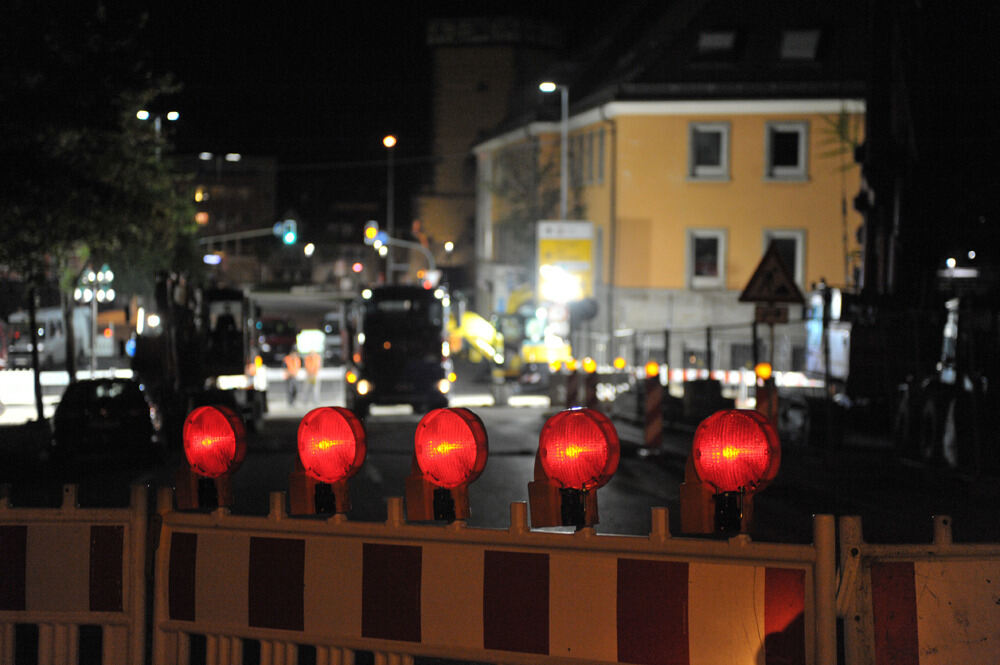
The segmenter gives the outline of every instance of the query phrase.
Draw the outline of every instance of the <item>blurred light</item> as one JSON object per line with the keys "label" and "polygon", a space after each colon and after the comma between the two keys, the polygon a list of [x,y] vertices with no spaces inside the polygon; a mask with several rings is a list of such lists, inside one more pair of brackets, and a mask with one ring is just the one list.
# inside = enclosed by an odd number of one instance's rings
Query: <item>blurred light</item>
{"label": "blurred light", "polygon": [[354,273],[358,273],[362,272],[363,268],[363,264],[360,262],[355,262],[352,266],[352,270]]}
{"label": "blurred light", "polygon": [[312,243],[307,243],[303,249],[305,256],[310,257],[314,254],[315,250],[315,245]]}
{"label": "blurred light", "polygon": [[200,202],[204,201],[208,199],[208,194],[204,187],[200,186],[196,188],[194,199],[196,202]]}
{"label": "blurred light", "polygon": [[148,111],[144,109],[140,109],[142,110],[137,111],[136,116],[139,120],[143,120],[144,121],[149,119],[150,115]]}
{"label": "blurred light", "polygon": [[203,161],[207,161],[212,160],[214,156],[212,152],[200,152],[198,158]]}
{"label": "blurred light", "polygon": [[145,319],[145,309],[141,306],[137,308],[136,325],[136,333],[140,335],[144,333]]}
{"label": "blurred light", "polygon": [[976,254],[975,250],[970,250],[968,253],[968,257],[970,260],[974,260],[976,258]]}
{"label": "blurred light", "polygon": [[106,300],[109,302],[113,301],[116,297],[116,293],[114,289],[113,288],[109,288],[106,292]]}
{"label": "blurred light", "polygon": [[363,396],[368,394],[372,390],[372,385],[367,379],[362,379],[357,382],[356,387],[358,394]]}
{"label": "blurred light", "polygon": [[387,254],[388,250],[387,246],[383,245],[382,244],[379,248],[378,246],[378,252],[380,256],[384,258]]}
{"label": "blurred light", "polygon": [[585,357],[583,361],[582,365],[585,372],[591,374],[595,372],[597,368],[597,364],[595,360],[589,357]]}
{"label": "blurred light", "polygon": [[180,116],[179,112],[175,111],[169,111],[166,115],[167,120],[172,122],[178,120]]}
{"label": "blurred light", "polygon": [[86,276],[86,281],[90,283],[94,283],[97,279],[96,273],[92,270],[89,270]]}
{"label": "blurred light", "polygon": [[371,299],[372,295],[372,293],[371,289],[364,289],[361,294],[363,299]]}
{"label": "blurred light", "polygon": [[161,320],[159,316],[155,314],[150,314],[147,320],[148,325],[152,328],[160,327]]}
{"label": "blurred light", "polygon": [[949,257],[946,261],[946,266],[949,268],[955,268],[957,264],[957,262],[955,258],[954,258]]}
{"label": "blurred light", "polygon": [[221,264],[222,260],[222,256],[220,254],[213,253],[204,255],[203,262],[208,265],[217,265]]}
{"label": "blurred light", "polygon": [[546,81],[539,84],[539,90],[544,93],[549,93],[554,92],[557,88],[556,83],[550,81]]}
{"label": "blurred light", "polygon": [[387,148],[391,148],[395,146],[397,142],[397,138],[393,135],[388,135],[383,138],[383,145]]}
{"label": "blurred light", "polygon": [[438,381],[437,386],[438,391],[442,393],[442,394],[446,394],[450,391],[451,383],[448,378],[443,378]]}
{"label": "blurred light", "polygon": [[198,225],[204,225],[208,224],[209,220],[209,213],[205,211],[198,211],[195,216],[195,220]]}
{"label": "blurred light", "polygon": [[225,160],[229,162],[239,162],[242,158],[241,153],[227,153],[225,156]]}
{"label": "blurred light", "polygon": [[619,356],[613,360],[613,365],[616,370],[622,370],[626,367],[626,362],[624,358]]}
{"label": "blurred light", "polygon": [[446,241],[444,244],[444,250],[449,253],[453,251],[454,249],[454,243],[451,241]]}

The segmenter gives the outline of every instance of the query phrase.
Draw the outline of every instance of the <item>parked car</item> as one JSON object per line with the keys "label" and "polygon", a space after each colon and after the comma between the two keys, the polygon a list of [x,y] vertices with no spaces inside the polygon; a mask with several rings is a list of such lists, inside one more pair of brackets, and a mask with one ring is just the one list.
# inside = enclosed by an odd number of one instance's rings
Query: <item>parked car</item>
{"label": "parked car", "polygon": [[147,399],[140,383],[132,379],[118,378],[101,378],[72,382],[66,389],[55,411],[53,419],[53,456],[56,461],[66,462],[81,457],[105,457],[115,459],[143,458],[155,455],[159,450],[159,422],[157,410]]}

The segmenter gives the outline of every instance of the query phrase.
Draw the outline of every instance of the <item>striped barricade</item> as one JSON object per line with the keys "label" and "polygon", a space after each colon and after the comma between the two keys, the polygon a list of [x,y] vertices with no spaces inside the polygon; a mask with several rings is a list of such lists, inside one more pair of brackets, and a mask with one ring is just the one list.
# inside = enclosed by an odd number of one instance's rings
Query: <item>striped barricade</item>
{"label": "striped barricade", "polygon": [[[130,508],[77,508],[75,486],[65,486],[61,508],[11,508],[6,500],[0,502],[0,663],[15,663],[15,654],[21,654],[29,662],[57,665],[74,665],[79,661],[94,662],[98,657],[104,665],[139,664],[144,662],[146,606],[145,566],[148,509],[146,487],[132,487]],[[25,654],[29,646],[35,653]]]}
{"label": "striped barricade", "polygon": [[921,545],[879,545],[863,542],[860,517],[840,517],[841,580],[837,598],[839,615],[844,619],[844,650],[846,665],[942,665],[960,663],[992,664],[1000,662],[1000,544],[952,544],[949,517],[939,516],[934,519],[934,543]]}
{"label": "striped barricade", "polygon": [[377,663],[407,662],[419,656],[478,662],[521,663],[565,662],[680,663],[730,662],[834,664],[835,658],[833,517],[816,518],[816,545],[756,544],[744,536],[726,540],[670,538],[666,509],[653,509],[653,531],[648,537],[596,535],[590,528],[571,534],[529,530],[525,503],[513,503],[509,530],[472,529],[459,522],[448,526],[405,523],[401,499],[391,498],[385,524],[286,517],[283,493],[273,493],[268,517],[232,516],[224,510],[198,514],[174,512],[169,489],[158,499],[163,522],[157,565],[154,616],[154,664],[187,663],[192,639],[200,641],[208,663],[240,662],[250,643],[263,664],[294,663],[300,648],[314,648],[316,663],[351,663],[356,650],[373,651]]}

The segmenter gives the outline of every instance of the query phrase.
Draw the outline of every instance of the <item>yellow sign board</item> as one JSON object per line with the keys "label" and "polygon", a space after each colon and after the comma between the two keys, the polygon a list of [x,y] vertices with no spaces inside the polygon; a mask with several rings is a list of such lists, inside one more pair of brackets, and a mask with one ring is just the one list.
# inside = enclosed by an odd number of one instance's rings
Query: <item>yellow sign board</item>
{"label": "yellow sign board", "polygon": [[540,302],[550,301],[567,302],[593,297],[594,293],[593,247],[593,224],[586,221],[539,221],[538,226],[538,298]]}

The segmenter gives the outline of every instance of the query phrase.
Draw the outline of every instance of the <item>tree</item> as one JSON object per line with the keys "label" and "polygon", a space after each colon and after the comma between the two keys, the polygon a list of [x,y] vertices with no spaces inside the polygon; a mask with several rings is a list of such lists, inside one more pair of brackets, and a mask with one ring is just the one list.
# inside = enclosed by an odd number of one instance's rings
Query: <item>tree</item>
{"label": "tree", "polygon": [[[7,13],[0,46],[0,104],[5,108],[0,120],[0,264],[21,278],[29,293],[29,307],[34,305],[33,291],[42,283],[59,283],[65,312],[70,306],[72,289],[87,263],[113,262],[125,283],[144,273],[150,289],[153,272],[189,250],[193,235],[193,214],[182,184],[167,159],[160,159],[167,145],[151,124],[137,120],[136,111],[175,88],[169,79],[155,78],[141,64],[134,39],[143,21],[142,15],[113,14],[100,3],[75,3],[72,8],[49,13],[34,3],[15,0]],[[67,317],[68,340],[73,340]],[[67,353],[70,364],[76,354]]]}

